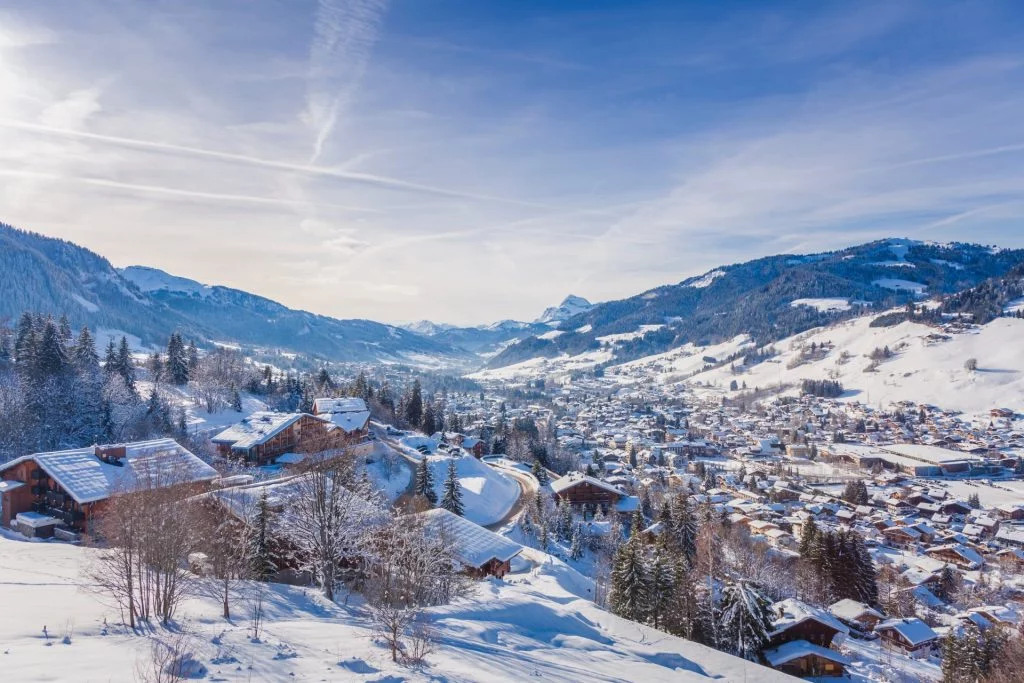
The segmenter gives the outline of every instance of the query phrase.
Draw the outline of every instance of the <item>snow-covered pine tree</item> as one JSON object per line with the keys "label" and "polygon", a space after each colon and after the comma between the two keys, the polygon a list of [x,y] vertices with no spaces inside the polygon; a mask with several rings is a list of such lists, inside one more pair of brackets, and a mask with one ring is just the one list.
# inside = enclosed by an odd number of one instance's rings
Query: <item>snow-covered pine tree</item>
{"label": "snow-covered pine tree", "polygon": [[665,548],[659,548],[650,566],[647,609],[649,622],[655,628],[662,628],[665,614],[671,609],[675,588],[675,579],[674,568]]}
{"label": "snow-covered pine tree", "polygon": [[616,553],[613,563],[609,604],[611,611],[619,616],[639,622],[645,621],[648,602],[648,579],[641,545],[635,537],[620,546]]}
{"label": "snow-covered pine tree", "polygon": [[274,513],[269,504],[266,490],[264,488],[256,505],[252,521],[252,533],[250,537],[249,561],[250,571],[253,578],[262,581],[268,580],[278,569],[272,549],[269,528]]}
{"label": "snow-covered pine tree", "polygon": [[573,527],[570,549],[570,558],[574,560],[578,560],[582,557],[583,551],[583,532],[581,523],[576,523]]}
{"label": "snow-covered pine tree", "polygon": [[744,580],[728,582],[723,590],[718,633],[721,645],[727,650],[736,655],[755,662],[766,643],[772,630],[771,601],[760,592],[755,585]]}
{"label": "snow-covered pine tree", "polygon": [[167,372],[172,383],[179,386],[186,384],[189,380],[189,367],[183,340],[178,332],[173,332],[169,339],[167,347]]}
{"label": "snow-covered pine tree", "polygon": [[464,506],[462,500],[461,484],[458,479],[455,460],[453,459],[449,461],[447,475],[443,489],[443,494],[440,506],[449,511],[460,516],[464,516]]}
{"label": "snow-covered pine tree", "polygon": [[437,504],[437,495],[434,486],[433,475],[428,463],[427,457],[423,456],[417,466],[414,488],[415,494],[420,495],[427,499],[433,507]]}
{"label": "snow-covered pine tree", "polygon": [[564,499],[560,499],[558,504],[557,527],[557,532],[560,538],[567,540],[571,539],[573,528],[573,522],[572,509],[570,503]]}
{"label": "snow-covered pine tree", "polygon": [[672,507],[672,536],[677,547],[691,565],[696,553],[697,524],[687,496],[683,495],[678,495],[673,498]]}
{"label": "snow-covered pine tree", "polygon": [[531,472],[537,480],[539,485],[543,487],[548,485],[549,481],[546,470],[540,462],[541,461],[535,459],[531,468]]}

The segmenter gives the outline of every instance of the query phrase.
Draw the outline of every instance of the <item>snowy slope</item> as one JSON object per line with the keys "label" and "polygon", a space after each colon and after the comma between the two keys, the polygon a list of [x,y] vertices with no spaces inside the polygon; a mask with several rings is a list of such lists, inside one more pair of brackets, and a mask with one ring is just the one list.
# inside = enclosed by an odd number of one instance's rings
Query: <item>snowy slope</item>
{"label": "snowy slope", "polygon": [[[516,481],[469,455],[454,458],[458,477],[462,488],[462,498],[465,508],[465,517],[481,525],[488,525],[500,521],[508,514],[520,495],[520,487]],[[433,476],[438,501],[442,500],[444,482],[447,477],[448,467],[453,458],[446,456],[433,456],[427,456]]]}
{"label": "snowy slope", "polygon": [[[986,414],[992,407],[1007,407],[1024,412],[1024,356],[1020,340],[1024,338],[1024,319],[998,318],[978,328],[959,333],[948,333],[933,327],[907,321],[891,327],[871,327],[870,322],[877,316],[868,316],[809,331],[773,344],[780,355],[734,376],[727,366],[693,376],[692,383],[710,383],[724,389],[735,378],[752,388],[786,384],[798,385],[801,379],[838,379],[845,390],[842,400],[854,400],[884,406],[895,401],[912,401],[930,404],[975,415]],[[835,346],[822,358],[791,367],[803,348],[829,341]],[[872,363],[868,357],[874,349],[887,347],[894,353],[893,358],[880,361],[875,372],[864,371]],[[968,358],[977,358],[978,370],[971,372],[963,365]],[[849,354],[844,363],[843,352]]]}
{"label": "snowy slope", "polygon": [[[242,681],[429,681],[520,681],[532,678],[557,681],[690,681],[793,680],[771,670],[610,615],[584,598],[590,583],[568,566],[540,552],[527,550],[526,570],[508,575],[508,582],[482,581],[469,598],[432,610],[438,629],[438,645],[422,670],[404,669],[392,663],[383,645],[375,637],[356,594],[344,606],[328,603],[309,589],[268,583],[264,627],[260,642],[249,639],[243,601],[235,601],[236,618],[231,623],[220,618],[220,605],[215,597],[196,597],[183,604],[178,621],[197,660],[209,670],[201,680]],[[81,574],[95,550],[58,543],[22,542],[0,535],[0,673],[4,681],[135,681],[137,664],[145,661],[152,639],[169,635],[160,626],[147,633],[130,634],[121,627],[117,609],[89,590]]]}
{"label": "snowy slope", "polygon": [[754,347],[747,335],[738,335],[729,341],[709,346],[700,346],[688,344],[664,353],[644,357],[637,360],[610,367],[606,370],[606,376],[618,378],[627,383],[631,380],[644,381],[652,377],[660,383],[670,383],[684,379],[698,372],[711,362],[722,361],[739,352]]}

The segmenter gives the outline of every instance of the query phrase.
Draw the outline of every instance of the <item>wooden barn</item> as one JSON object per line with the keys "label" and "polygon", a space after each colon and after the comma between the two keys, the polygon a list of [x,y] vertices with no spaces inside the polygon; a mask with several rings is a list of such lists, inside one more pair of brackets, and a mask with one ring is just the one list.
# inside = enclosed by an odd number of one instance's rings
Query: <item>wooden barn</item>
{"label": "wooden barn", "polygon": [[115,494],[151,487],[177,487],[201,489],[218,476],[218,472],[170,438],[26,455],[0,466],[0,523],[32,536],[50,536],[55,534],[87,532],[92,518],[102,511],[105,501]]}

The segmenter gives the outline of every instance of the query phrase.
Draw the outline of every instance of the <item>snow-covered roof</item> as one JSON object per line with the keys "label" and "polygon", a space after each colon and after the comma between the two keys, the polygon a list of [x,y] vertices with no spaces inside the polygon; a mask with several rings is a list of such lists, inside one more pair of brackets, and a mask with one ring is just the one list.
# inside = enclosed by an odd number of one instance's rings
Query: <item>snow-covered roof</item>
{"label": "snow-covered roof", "polygon": [[813,644],[805,640],[795,640],[787,642],[776,648],[764,651],[763,655],[771,666],[777,667],[798,658],[810,655],[821,657],[845,666],[850,663],[848,659],[836,651]]}
{"label": "snow-covered roof", "polygon": [[[6,469],[26,460],[33,460],[80,505],[105,499],[115,493],[134,490],[147,480],[159,485],[209,481],[218,477],[218,472],[172,439],[166,438],[125,444],[120,466],[103,461],[97,455],[97,447],[25,455],[6,464]],[[111,450],[108,445],[102,449]]]}
{"label": "snow-covered roof", "polygon": [[504,537],[494,533],[467,519],[442,508],[436,508],[417,514],[423,520],[425,528],[429,533],[438,534],[444,532],[450,535],[454,544],[454,554],[464,566],[480,567],[493,559],[503,562],[509,560],[522,551],[522,546]]}
{"label": "snow-covered roof", "polygon": [[879,632],[887,630],[893,630],[897,632],[913,647],[937,638],[937,634],[924,622],[916,618],[907,618],[905,619],[893,619],[880,623],[875,627],[875,631]]}
{"label": "snow-covered roof", "polygon": [[213,437],[212,442],[217,443],[231,444],[233,448],[242,449],[248,449],[265,443],[283,431],[306,415],[305,413],[281,413],[270,411],[257,411]]}
{"label": "snow-covered roof", "polygon": [[945,544],[947,545],[936,546],[926,549],[925,552],[930,554],[948,550],[956,554],[972,565],[977,566],[984,564],[984,559],[978,552],[971,548],[962,544]]}
{"label": "snow-covered roof", "polygon": [[858,619],[865,615],[869,615],[881,619],[883,616],[880,612],[860,602],[850,599],[844,599],[832,604],[829,608],[829,612],[835,616],[845,620],[853,621]]}
{"label": "snow-covered roof", "polygon": [[339,398],[318,398],[313,401],[313,412],[316,414],[322,414],[327,413],[331,414],[353,412],[367,412],[368,410],[366,403],[362,398],[354,397],[343,397]]}
{"label": "snow-covered roof", "polygon": [[620,489],[599,479],[576,472],[572,472],[550,483],[551,488],[554,493],[559,493],[582,483],[588,483],[594,486],[613,493],[619,496],[625,495]]}
{"label": "snow-covered roof", "polygon": [[347,433],[364,429],[370,417],[370,411],[365,410],[363,411],[354,411],[338,412],[330,414],[330,422]]}
{"label": "snow-covered roof", "polygon": [[849,633],[848,627],[839,621],[830,613],[792,598],[775,603],[772,608],[777,617],[773,621],[774,630],[769,636],[775,636],[799,624],[809,620],[814,620],[832,628],[840,633],[845,634]]}

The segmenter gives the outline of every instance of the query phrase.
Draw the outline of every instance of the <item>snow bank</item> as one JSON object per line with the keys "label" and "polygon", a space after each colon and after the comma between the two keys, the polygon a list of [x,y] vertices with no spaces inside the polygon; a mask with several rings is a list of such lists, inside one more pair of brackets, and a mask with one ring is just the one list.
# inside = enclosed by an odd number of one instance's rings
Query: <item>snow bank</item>
{"label": "snow bank", "polygon": [[849,300],[844,298],[805,298],[793,300],[790,304],[791,307],[808,306],[822,312],[833,311],[848,311],[851,307]]}

